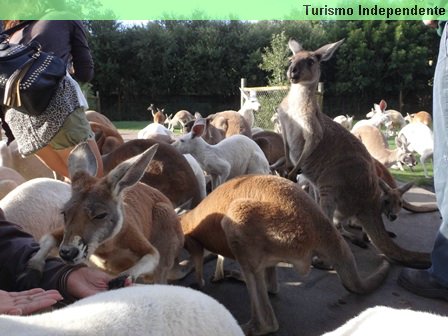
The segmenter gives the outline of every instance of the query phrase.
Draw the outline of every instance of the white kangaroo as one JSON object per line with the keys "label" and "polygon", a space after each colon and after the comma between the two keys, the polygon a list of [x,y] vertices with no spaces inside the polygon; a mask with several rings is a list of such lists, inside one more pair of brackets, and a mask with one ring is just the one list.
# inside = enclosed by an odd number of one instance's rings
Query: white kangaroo
{"label": "white kangaroo", "polygon": [[245,101],[240,110],[238,111],[248,123],[251,129],[252,128],[253,128],[255,124],[255,119],[254,112],[258,111],[261,105],[258,100],[255,91],[251,91],[249,96],[243,91],[245,90],[240,89],[241,93],[244,97]]}
{"label": "white kangaroo", "polygon": [[212,178],[212,189],[231,178],[245,174],[259,173],[260,174],[270,174],[269,164],[261,148],[251,139],[244,135],[236,134],[224,139],[216,145],[209,145],[202,137],[207,122],[202,118],[196,120],[192,128],[191,132],[178,138],[172,145],[178,149],[183,154],[191,154],[198,162],[201,166]]}

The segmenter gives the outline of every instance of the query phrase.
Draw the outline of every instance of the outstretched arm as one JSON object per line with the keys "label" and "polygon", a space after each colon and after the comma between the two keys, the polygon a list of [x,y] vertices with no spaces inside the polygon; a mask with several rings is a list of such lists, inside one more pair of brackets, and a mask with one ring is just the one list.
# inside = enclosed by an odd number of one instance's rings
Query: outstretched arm
{"label": "outstretched arm", "polygon": [[[32,236],[22,230],[16,225],[5,220],[2,212],[0,209],[0,289],[8,291],[17,292],[22,290],[31,289],[24,286],[24,280],[19,277],[26,269],[29,259],[39,250],[39,246]],[[42,289],[47,290],[55,289],[59,291],[64,298],[71,300],[81,298],[103,291],[107,290],[108,283],[112,277],[98,269],[90,268],[83,264],[74,266],[65,264],[63,261],[57,258],[50,258],[46,260],[41,281],[39,285]]]}
{"label": "outstretched arm", "polygon": [[[0,216],[0,289],[11,291],[19,291],[32,288],[24,288],[22,280],[16,278],[25,271],[28,261],[39,249],[39,245],[32,236],[22,230],[16,225],[9,222]],[[44,289],[56,289],[60,290],[61,285],[59,281],[64,273],[72,268],[60,260],[55,258],[50,258],[46,262],[40,287]]]}
{"label": "outstretched arm", "polygon": [[0,314],[17,315],[26,315],[48,308],[57,302],[63,299],[63,298],[57,290],[52,290],[46,291],[39,288],[20,292],[8,292],[0,290]]}

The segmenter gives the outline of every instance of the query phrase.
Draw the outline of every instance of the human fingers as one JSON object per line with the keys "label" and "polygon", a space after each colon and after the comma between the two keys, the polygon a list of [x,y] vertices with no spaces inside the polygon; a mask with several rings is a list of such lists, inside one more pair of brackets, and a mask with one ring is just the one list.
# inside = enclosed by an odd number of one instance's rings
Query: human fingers
{"label": "human fingers", "polygon": [[49,300],[53,302],[54,301],[56,302],[62,300],[63,298],[60,293],[56,290],[50,290],[46,291],[42,290],[43,291],[29,291],[21,292],[20,295],[17,295],[13,297],[15,305],[26,305],[30,304],[34,302]]}
{"label": "human fingers", "polygon": [[41,288],[33,288],[33,289],[17,292],[9,292],[10,296],[14,298],[26,297],[26,296],[40,293],[45,292],[45,290]]}
{"label": "human fingers", "polygon": [[22,313],[20,314],[25,315],[30,314],[50,307],[59,301],[52,298],[41,297],[41,298],[36,299],[25,304],[18,305],[17,309],[18,308],[21,309]]}

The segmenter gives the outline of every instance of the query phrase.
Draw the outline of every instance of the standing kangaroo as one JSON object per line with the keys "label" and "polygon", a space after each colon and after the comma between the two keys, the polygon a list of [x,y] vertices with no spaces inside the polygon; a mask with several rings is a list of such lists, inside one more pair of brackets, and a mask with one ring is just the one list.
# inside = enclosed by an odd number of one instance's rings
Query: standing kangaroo
{"label": "standing kangaroo", "polygon": [[320,75],[320,62],[329,60],[338,47],[342,44],[343,40],[323,46],[315,51],[305,51],[297,41],[290,39],[289,46],[293,53],[287,75],[291,83],[290,91],[279,106],[278,113],[283,132],[287,164],[294,167],[287,176],[294,180],[299,170],[317,187],[320,194],[320,204],[325,214],[337,225],[350,217],[360,224],[376,246],[380,250],[391,260],[412,267],[424,268],[430,266],[430,258],[428,253],[409,251],[395,244],[387,234],[381,215],[381,192],[373,161],[365,146],[348,131],[321,112],[315,95]]}

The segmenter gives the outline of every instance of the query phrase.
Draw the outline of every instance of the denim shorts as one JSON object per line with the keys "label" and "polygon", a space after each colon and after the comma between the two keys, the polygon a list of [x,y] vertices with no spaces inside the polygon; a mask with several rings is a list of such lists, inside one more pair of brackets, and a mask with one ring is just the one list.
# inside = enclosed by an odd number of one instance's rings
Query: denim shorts
{"label": "denim shorts", "polygon": [[79,108],[69,115],[64,122],[62,127],[59,131],[53,138],[50,143],[50,146],[56,150],[60,150],[76,146],[76,145],[89,139],[95,138],[85,114],[84,109]]}

